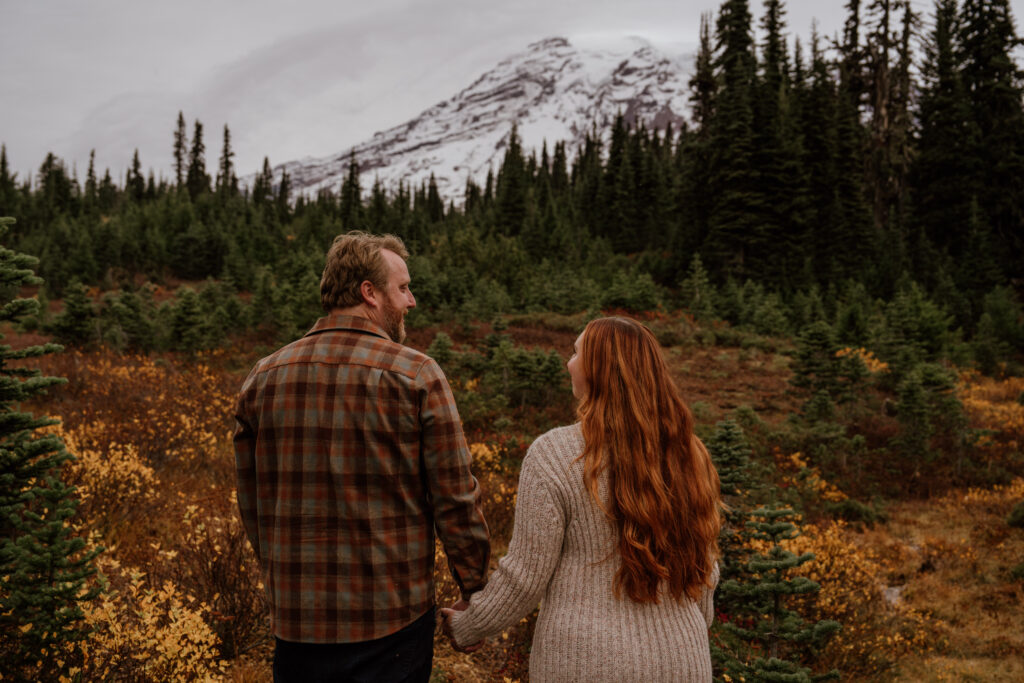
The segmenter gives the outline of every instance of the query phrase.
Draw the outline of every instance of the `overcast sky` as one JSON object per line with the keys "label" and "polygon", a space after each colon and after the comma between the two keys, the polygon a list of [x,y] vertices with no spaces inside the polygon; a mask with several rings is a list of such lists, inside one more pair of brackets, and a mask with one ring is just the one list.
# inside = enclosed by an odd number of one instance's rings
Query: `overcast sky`
{"label": "overcast sky", "polygon": [[[275,164],[307,156],[322,156],[341,151],[455,94],[503,58],[553,34],[599,42],[603,36],[641,35],[674,55],[692,51],[697,41],[701,12],[714,12],[721,3],[710,0],[280,0],[150,2],[145,0],[0,0],[0,142],[5,143],[9,161],[21,180],[33,173],[51,150],[84,176],[90,149],[95,148],[99,170],[107,166],[118,179],[138,147],[144,169],[170,176],[173,128],[179,110],[183,111],[191,133],[194,119],[203,121],[208,167],[215,167],[225,123],[231,128],[239,176],[256,170],[265,155]],[[788,0],[786,30],[806,43],[814,19],[823,35],[830,38],[842,28],[845,0]],[[914,7],[931,20],[932,0],[914,0]],[[1011,0],[1019,32],[1024,0]],[[762,15],[762,2],[750,1],[755,21]]]}

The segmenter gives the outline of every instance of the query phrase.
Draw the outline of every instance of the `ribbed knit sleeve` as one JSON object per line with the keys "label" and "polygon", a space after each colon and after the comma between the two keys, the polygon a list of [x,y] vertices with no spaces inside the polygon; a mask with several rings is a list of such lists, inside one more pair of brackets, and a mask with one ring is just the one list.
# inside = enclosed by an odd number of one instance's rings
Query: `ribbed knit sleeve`
{"label": "ribbed knit sleeve", "polygon": [[702,612],[708,627],[709,629],[713,623],[714,615],[713,598],[715,589],[719,581],[720,575],[720,567],[717,561],[713,564],[712,579],[712,586],[709,588],[706,587],[700,603]]}
{"label": "ribbed knit sleeve", "polygon": [[565,512],[558,504],[536,452],[539,446],[535,443],[524,459],[520,475],[513,533],[508,552],[502,559],[483,590],[473,595],[468,608],[451,616],[451,624],[456,643],[462,647],[492,636],[513,625],[537,606],[559,561],[566,521]]}

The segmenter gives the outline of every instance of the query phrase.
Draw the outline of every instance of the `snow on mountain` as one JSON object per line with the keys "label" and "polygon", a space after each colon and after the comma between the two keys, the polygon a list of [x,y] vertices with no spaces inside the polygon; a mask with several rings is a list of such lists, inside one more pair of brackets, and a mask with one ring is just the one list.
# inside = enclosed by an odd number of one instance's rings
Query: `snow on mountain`
{"label": "snow on mountain", "polygon": [[571,156],[593,124],[606,130],[620,112],[629,123],[640,120],[650,127],[664,128],[669,122],[678,130],[688,109],[687,86],[692,58],[675,60],[662,53],[642,38],[629,38],[614,46],[575,47],[567,38],[554,37],[531,44],[525,51],[507,58],[450,99],[438,103],[404,124],[376,133],[370,140],[323,158],[306,158],[281,164],[274,168],[275,181],[280,178],[282,167],[289,175],[293,192],[311,196],[325,187],[337,193],[353,152],[358,163],[364,193],[379,176],[385,187],[394,190],[400,180],[417,187],[433,173],[442,197],[461,202],[469,176],[482,185],[489,170],[500,166],[512,127],[516,123],[524,150],[539,150],[546,140],[550,152],[555,142],[565,140]]}

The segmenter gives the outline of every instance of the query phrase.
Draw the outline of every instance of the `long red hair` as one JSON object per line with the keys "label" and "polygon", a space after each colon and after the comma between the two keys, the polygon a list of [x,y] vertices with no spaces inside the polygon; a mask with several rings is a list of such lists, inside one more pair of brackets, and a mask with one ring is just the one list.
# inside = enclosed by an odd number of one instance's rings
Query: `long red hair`
{"label": "long red hair", "polygon": [[[720,481],[707,450],[693,432],[693,418],[669,373],[656,338],[647,328],[626,317],[599,318],[589,323],[582,334],[579,360],[587,387],[577,409],[584,440],[584,477],[588,490],[616,526],[621,564],[613,582],[616,596],[623,593],[637,603],[657,603],[659,586],[664,582],[672,598],[679,602],[684,594],[697,601],[706,585],[710,587],[720,525]],[[609,497],[606,503],[598,495],[598,480],[605,471],[608,478]]]}

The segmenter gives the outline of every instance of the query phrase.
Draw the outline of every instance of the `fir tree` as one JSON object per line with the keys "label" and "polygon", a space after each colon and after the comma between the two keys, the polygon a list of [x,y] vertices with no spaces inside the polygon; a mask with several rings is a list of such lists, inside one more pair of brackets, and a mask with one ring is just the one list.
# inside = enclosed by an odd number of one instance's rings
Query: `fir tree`
{"label": "fir tree", "polygon": [[681,284],[681,295],[683,304],[697,320],[709,321],[715,316],[715,299],[717,294],[704,267],[699,255],[694,255],[689,267],[687,276]]}
{"label": "fir tree", "polygon": [[835,342],[831,326],[822,320],[810,325],[801,332],[797,344],[797,355],[790,383],[794,386],[806,389],[813,395],[823,390],[829,396],[834,396],[838,386],[838,361],[836,354],[838,347]]}
{"label": "fir tree", "polygon": [[4,214],[13,213],[15,199],[16,197],[16,175],[10,172],[5,145],[0,144],[0,214]]}
{"label": "fir tree", "polygon": [[801,270],[806,218],[803,214],[804,179],[797,123],[795,119],[793,96],[786,45],[783,3],[779,0],[766,0],[761,26],[765,36],[760,65],[761,76],[755,91],[755,151],[753,158],[760,175],[758,191],[766,197],[762,228],[765,245],[758,257],[762,262],[758,269],[761,275],[785,287],[790,279]]}
{"label": "fir tree", "polygon": [[722,664],[720,674],[728,675],[733,680],[770,681],[801,683],[839,679],[838,672],[834,670],[824,675],[814,675],[798,662],[800,652],[822,645],[828,638],[840,630],[840,623],[828,620],[807,624],[799,613],[789,608],[788,601],[794,596],[814,593],[820,590],[820,586],[806,577],[792,576],[792,571],[814,559],[814,553],[796,554],[784,548],[782,544],[800,535],[793,510],[770,505],[752,511],[750,524],[753,538],[770,544],[768,553],[755,553],[741,568],[740,574],[721,583],[718,593],[741,607],[722,628],[741,642],[757,646],[745,652],[732,653]]}
{"label": "fir tree", "polygon": [[171,342],[174,349],[189,353],[193,353],[207,346],[204,327],[206,320],[199,297],[193,289],[186,287],[177,295],[173,310],[171,330]]}
{"label": "fir tree", "polygon": [[98,205],[101,212],[106,213],[113,210],[118,201],[119,191],[112,179],[108,167],[105,171],[104,176],[100,183],[98,191]]}
{"label": "fir tree", "polygon": [[[12,367],[10,362],[33,358],[61,350],[58,345],[49,344],[13,351],[9,345],[0,346],[0,460],[0,654],[4,661],[5,674],[17,680],[55,680],[68,672],[79,652],[78,643],[88,634],[80,605],[97,597],[100,587],[88,585],[96,571],[93,562],[101,548],[87,549],[84,540],[73,536],[69,522],[77,507],[74,490],[59,480],[60,465],[72,458],[56,435],[36,436],[37,429],[56,423],[53,419],[36,417],[17,408],[25,401],[31,399],[64,380],[42,376],[38,370],[22,366]],[[14,293],[22,286],[42,283],[32,272],[36,259],[0,247],[0,277],[5,285],[0,319],[11,323],[36,312],[37,300],[15,298]],[[0,236],[7,228],[10,219],[0,219]]]}
{"label": "fir tree", "polygon": [[183,186],[186,176],[186,170],[188,167],[186,163],[186,158],[188,145],[186,125],[183,113],[179,110],[174,136],[173,152],[176,184],[179,188]]}
{"label": "fir tree", "polygon": [[234,166],[233,159],[235,154],[231,146],[229,127],[225,123],[223,134],[222,152],[219,161],[216,182],[217,193],[223,198],[229,198],[237,194],[238,190],[238,182],[234,172]]}
{"label": "fir tree", "polygon": [[1019,277],[1024,271],[1024,186],[1019,181],[1024,175],[1024,75],[1013,59],[1013,53],[1019,42],[1008,0],[964,0],[957,29],[957,44],[964,88],[969,96],[973,118],[978,133],[974,164],[981,170],[979,203],[991,228],[1003,247],[1000,251],[1004,268],[1009,275]]}
{"label": "fir tree", "polygon": [[764,212],[764,198],[760,190],[761,181],[754,157],[755,147],[754,103],[756,82],[756,62],[754,54],[751,21],[747,0],[726,0],[720,8],[716,32],[717,44],[716,71],[721,86],[716,98],[716,107],[711,139],[710,189],[714,198],[708,221],[708,235],[702,250],[710,264],[721,274],[741,277],[756,276],[761,265],[757,258],[765,249]]}
{"label": "fir tree", "polygon": [[[719,545],[722,556],[721,576],[728,579],[746,557],[745,543],[747,513],[750,507],[749,495],[762,487],[756,477],[751,457],[751,449],[741,428],[732,419],[717,424],[715,431],[706,444],[720,478],[722,497],[727,506],[725,519],[719,538]],[[732,606],[725,604],[726,611]]]}
{"label": "fir tree", "polygon": [[136,148],[133,154],[132,162],[126,180],[125,187],[127,195],[134,201],[138,202],[143,199],[145,192],[145,180],[141,172],[141,163],[139,157],[138,149]]}
{"label": "fir tree", "polygon": [[686,258],[698,251],[707,236],[712,204],[713,193],[710,185],[712,127],[714,123],[718,80],[714,70],[714,53],[710,27],[711,17],[707,14],[702,14],[700,28],[700,46],[696,56],[694,73],[689,82],[692,118],[696,131],[692,134],[682,134],[677,144],[674,162],[677,177],[675,203],[680,222],[673,251],[679,256],[678,270],[682,270],[687,264]]}
{"label": "fir tree", "polygon": [[210,191],[210,180],[205,167],[205,146],[203,140],[203,125],[197,118],[194,125],[194,130],[189,155],[186,185],[191,198],[194,202],[200,194]]}
{"label": "fir tree", "polygon": [[915,213],[927,237],[939,248],[953,254],[962,253],[966,240],[964,226],[969,224],[972,198],[980,193],[978,160],[975,154],[978,134],[960,72],[955,42],[957,27],[957,0],[937,0],[935,4],[935,24],[925,45],[922,69],[922,90],[918,100],[919,131],[914,169]]}
{"label": "fir tree", "polygon": [[97,314],[93,303],[84,285],[76,279],[64,292],[64,309],[55,319],[52,326],[52,332],[59,342],[69,345],[82,347],[89,346],[98,341]]}
{"label": "fir tree", "polygon": [[262,168],[260,174],[255,177],[252,194],[253,204],[259,208],[266,206],[271,200],[273,196],[273,175],[270,163],[268,157],[264,157]]}
{"label": "fir tree", "polygon": [[363,216],[362,193],[360,182],[359,166],[353,150],[350,155],[347,173],[342,183],[340,197],[340,211],[342,223],[346,230],[352,230],[363,229]]}
{"label": "fir tree", "polygon": [[291,180],[283,166],[282,169],[281,178],[278,184],[277,193],[275,199],[275,203],[278,219],[281,223],[287,223],[290,219],[290,206]]}
{"label": "fir tree", "polygon": [[496,181],[495,193],[497,226],[503,234],[515,236],[521,232],[526,215],[527,192],[529,180],[517,128],[514,124],[508,136],[508,145]]}

